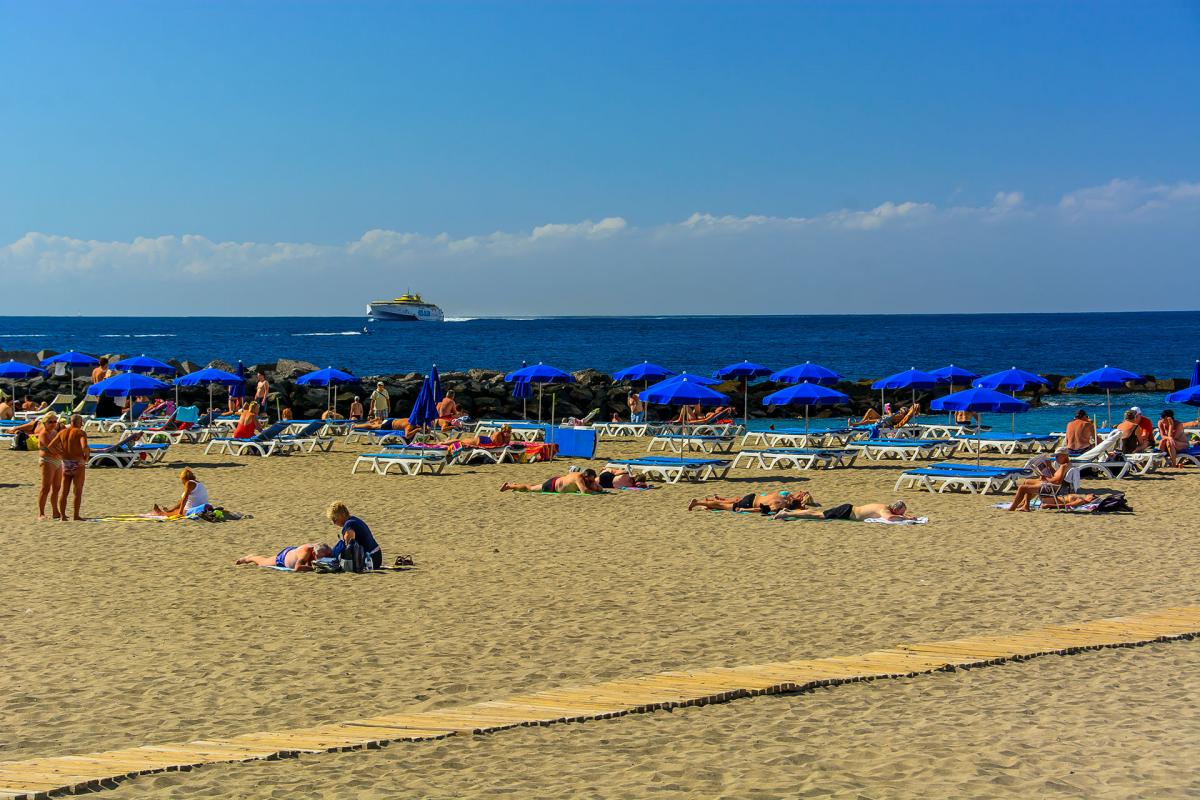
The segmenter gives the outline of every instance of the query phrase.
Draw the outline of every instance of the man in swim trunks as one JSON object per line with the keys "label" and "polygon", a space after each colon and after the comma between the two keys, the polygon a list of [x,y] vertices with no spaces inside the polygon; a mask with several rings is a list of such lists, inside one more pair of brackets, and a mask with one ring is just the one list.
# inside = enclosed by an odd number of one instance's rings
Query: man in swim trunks
{"label": "man in swim trunks", "polygon": [[297,546],[284,547],[276,556],[247,555],[235,561],[235,565],[244,565],[248,564],[266,567],[279,567],[295,571],[310,571],[314,560],[331,556],[332,552],[331,548],[325,543],[310,543]]}
{"label": "man in swim trunks", "polygon": [[627,403],[630,413],[630,421],[633,423],[643,423],[645,420],[645,407],[643,403],[634,392],[630,392],[627,397]]}
{"label": "man in swim trunks", "polygon": [[76,414],[71,417],[70,426],[60,430],[50,444],[46,452],[50,456],[61,460],[63,476],[58,498],[57,507],[60,521],[68,521],[66,509],[68,494],[72,494],[73,504],[73,519],[80,522],[84,519],[80,514],[82,495],[90,453],[86,434],[83,430],[83,419],[81,415]]}
{"label": "man in swim trunks", "polygon": [[688,512],[698,507],[711,511],[754,512],[767,514],[790,510],[805,509],[812,501],[811,494],[802,490],[796,491],[780,490],[775,492],[760,495],[752,493],[739,498],[725,498],[716,496],[691,500],[688,507]]}
{"label": "man in swim trunks", "polygon": [[595,494],[603,493],[595,470],[589,468],[581,472],[576,472],[550,478],[540,484],[523,484],[506,482],[500,487],[500,491]]}
{"label": "man in swim trunks", "polygon": [[1095,444],[1096,434],[1095,424],[1089,417],[1085,410],[1079,408],[1074,419],[1067,424],[1065,435],[1065,448],[1072,454],[1079,454],[1089,449]]}
{"label": "man in swim trunks", "polygon": [[797,519],[831,519],[857,521],[875,518],[891,521],[913,520],[916,516],[908,514],[906,504],[902,501],[897,501],[890,504],[874,503],[857,506],[849,504],[842,504],[823,510],[782,510],[774,515],[774,519],[780,520]]}
{"label": "man in swim trunks", "polygon": [[598,474],[598,483],[602,489],[649,488],[647,482],[639,478],[634,477],[628,470],[610,467],[606,467]]}
{"label": "man in swim trunks", "polygon": [[438,422],[442,430],[447,430],[453,427],[456,421],[464,414],[454,399],[454,391],[446,391],[445,397],[437,404]]}

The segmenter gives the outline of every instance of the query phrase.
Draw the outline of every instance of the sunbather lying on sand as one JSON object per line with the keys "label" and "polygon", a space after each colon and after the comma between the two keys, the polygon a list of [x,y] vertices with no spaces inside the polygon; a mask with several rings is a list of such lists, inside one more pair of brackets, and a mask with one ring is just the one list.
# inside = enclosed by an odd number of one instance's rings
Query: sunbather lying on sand
{"label": "sunbather lying on sand", "polygon": [[602,493],[596,472],[592,469],[587,469],[582,472],[575,472],[560,476],[553,477],[540,484],[524,484],[504,482],[499,491],[537,492],[552,493],[574,493],[593,494]]}
{"label": "sunbather lying on sand", "polygon": [[906,505],[902,500],[890,504],[874,503],[857,506],[849,504],[842,504],[823,510],[784,510],[774,514],[774,519],[780,520],[797,519],[832,519],[858,521],[874,518],[890,521],[913,520],[915,516],[907,513]]}
{"label": "sunbather lying on sand", "polygon": [[1073,508],[1091,503],[1096,500],[1097,495],[1093,494],[1084,495],[1078,494],[1063,494],[1056,497],[1052,496],[1046,496],[1041,499],[1041,507],[1049,509],[1064,509]]}
{"label": "sunbather lying on sand", "polygon": [[599,472],[598,481],[601,488],[606,489],[646,488],[650,485],[642,479],[634,477],[628,470],[622,468],[606,467]]}
{"label": "sunbather lying on sand", "polygon": [[792,510],[804,509],[812,500],[811,494],[802,490],[795,491],[782,490],[761,495],[752,493],[739,498],[728,498],[716,496],[691,500],[688,506],[688,512],[698,507],[711,511],[754,512],[766,514]]}
{"label": "sunbather lying on sand", "polygon": [[281,567],[296,571],[307,571],[312,569],[312,562],[319,558],[329,557],[333,551],[326,543],[311,543],[297,546],[289,546],[284,548],[275,556],[246,555],[236,561],[235,565],[249,564],[266,567]]}

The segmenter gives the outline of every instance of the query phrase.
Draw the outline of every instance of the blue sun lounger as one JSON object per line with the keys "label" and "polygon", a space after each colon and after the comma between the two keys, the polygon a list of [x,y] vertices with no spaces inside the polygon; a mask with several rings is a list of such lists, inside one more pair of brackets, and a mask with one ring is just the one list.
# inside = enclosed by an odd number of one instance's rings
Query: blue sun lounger
{"label": "blue sun lounger", "polygon": [[140,463],[148,465],[162,461],[170,445],[165,443],[161,444],[147,444],[135,443],[137,436],[125,438],[111,445],[89,444],[88,467],[96,467],[108,465],[126,469]]}
{"label": "blue sun lounger", "polygon": [[681,480],[702,481],[723,478],[727,475],[732,463],[731,461],[722,459],[685,458],[662,456],[647,456],[642,458],[628,459],[617,459],[609,461],[606,466],[627,469],[631,474],[662,478],[664,482],[677,483]]}

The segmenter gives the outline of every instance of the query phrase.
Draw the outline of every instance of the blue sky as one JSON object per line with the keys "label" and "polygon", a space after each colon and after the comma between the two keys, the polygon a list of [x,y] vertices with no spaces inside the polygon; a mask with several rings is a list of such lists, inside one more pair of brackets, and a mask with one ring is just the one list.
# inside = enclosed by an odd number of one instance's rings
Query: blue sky
{"label": "blue sky", "polygon": [[[200,291],[222,287],[233,264],[249,289],[276,286],[282,276],[353,277],[388,292],[411,285],[466,313],[671,313],[713,305],[701,284],[652,304],[629,306],[618,292],[549,291],[533,302],[509,286],[574,266],[584,278],[638,275],[670,287],[729,270],[768,281],[799,277],[823,291],[846,290],[846,277],[922,269],[975,290],[995,286],[1004,267],[1089,269],[1097,284],[1117,279],[1133,258],[1185,283],[1193,297],[1071,297],[1077,309],[1197,307],[1196,249],[1200,236],[1200,7],[1193,3],[274,3],[0,3],[0,262],[32,290],[69,275],[68,304],[86,308],[96,288],[166,272]],[[295,313],[357,313],[362,293],[285,298]],[[829,231],[847,222],[868,235],[851,240]],[[746,312],[770,311],[770,299],[753,299]],[[215,301],[204,310],[253,311]]]}

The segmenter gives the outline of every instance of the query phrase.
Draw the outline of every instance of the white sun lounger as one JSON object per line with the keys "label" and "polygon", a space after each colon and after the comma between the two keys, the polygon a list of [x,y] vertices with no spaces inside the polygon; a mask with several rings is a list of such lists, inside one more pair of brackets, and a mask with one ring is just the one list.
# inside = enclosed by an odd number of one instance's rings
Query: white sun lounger
{"label": "white sun lounger", "polygon": [[885,439],[867,439],[850,442],[847,447],[859,449],[864,457],[871,460],[881,460],[887,458],[914,461],[919,459],[928,460],[947,457],[954,453],[961,443],[956,440]]}
{"label": "white sun lounger", "polygon": [[975,466],[963,464],[936,464],[931,466],[908,470],[900,474],[894,488],[895,492],[907,488],[923,489],[930,492],[963,491],[973,494],[986,494],[993,491],[1002,491],[1010,487],[1025,474],[1025,470],[1021,468]]}
{"label": "white sun lounger", "polygon": [[596,431],[598,437],[616,438],[621,437],[644,437],[662,431],[662,425],[644,422],[639,423],[627,422],[603,422],[601,423],[593,423],[591,427]]}
{"label": "white sun lounger", "polygon": [[968,452],[980,452],[993,451],[1005,455],[1011,455],[1018,453],[1046,452],[1055,449],[1060,437],[1056,435],[1041,435],[1029,433],[1018,434],[987,432],[976,433],[956,434],[951,437],[962,442],[963,449]]}
{"label": "white sun lounger", "polygon": [[352,466],[352,474],[356,473],[360,465],[365,464],[377,475],[386,475],[394,469],[402,475],[415,476],[425,472],[436,475],[442,473],[448,463],[445,453],[384,452],[382,453],[360,454]]}
{"label": "white sun lounger", "polygon": [[708,435],[661,433],[654,436],[649,443],[648,452],[669,450],[673,452],[692,451],[712,453],[717,452],[727,453],[732,451],[735,441],[735,437],[731,435]]}
{"label": "white sun lounger", "polygon": [[853,449],[834,449],[798,447],[792,448],[741,449],[733,461],[733,467],[747,467],[756,466],[761,469],[772,469],[779,467],[807,470],[817,468],[829,469],[850,467],[858,455],[858,451]]}
{"label": "white sun lounger", "polygon": [[717,459],[678,459],[664,456],[662,457],[646,457],[638,459],[620,459],[611,461],[605,466],[628,470],[631,474],[652,478],[657,478],[668,483],[677,483],[682,480],[701,481],[724,478],[728,474],[732,461]]}

